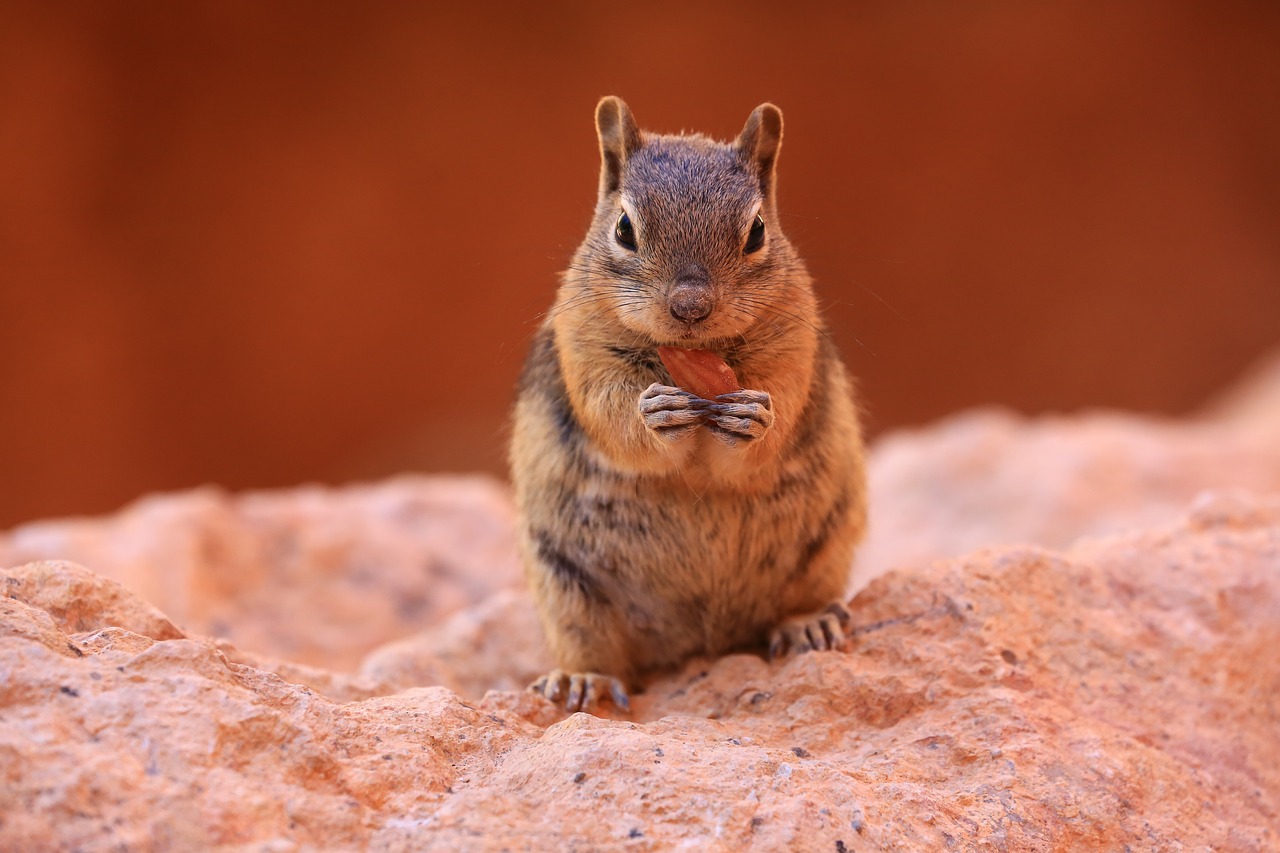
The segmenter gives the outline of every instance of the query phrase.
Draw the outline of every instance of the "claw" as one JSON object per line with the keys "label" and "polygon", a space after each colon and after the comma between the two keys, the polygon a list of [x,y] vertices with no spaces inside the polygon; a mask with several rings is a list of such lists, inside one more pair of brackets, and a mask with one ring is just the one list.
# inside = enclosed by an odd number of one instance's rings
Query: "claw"
{"label": "claw", "polygon": [[767,392],[745,389],[720,395],[715,398],[717,402],[741,404],[757,404],[771,411],[771,397]]}
{"label": "claw", "polygon": [[824,612],[835,616],[842,629],[850,623],[852,616],[850,612],[844,603],[839,601],[835,601],[828,605]]}
{"label": "claw", "polygon": [[541,691],[547,699],[553,702],[558,702],[563,693],[566,676],[563,672],[556,670],[541,679],[542,687]]}
{"label": "claw", "polygon": [[569,677],[569,685],[568,694],[566,702],[566,709],[571,712],[576,712],[582,709],[585,689],[585,684],[583,676],[579,673],[575,673]]}
{"label": "claw", "polygon": [[624,685],[615,677],[610,680],[610,695],[612,700],[616,706],[625,712],[629,712],[631,708],[628,694]]}
{"label": "claw", "polygon": [[832,650],[838,648],[843,638],[843,634],[838,621],[834,615],[828,613],[821,616],[818,621],[821,635],[823,649]]}

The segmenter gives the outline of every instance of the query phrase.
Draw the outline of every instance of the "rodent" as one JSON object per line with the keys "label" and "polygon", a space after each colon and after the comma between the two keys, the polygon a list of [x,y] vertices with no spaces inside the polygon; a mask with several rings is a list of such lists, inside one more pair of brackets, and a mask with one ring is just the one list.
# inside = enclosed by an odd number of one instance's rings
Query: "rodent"
{"label": "rodent", "polygon": [[[595,109],[602,165],[594,218],[532,343],[518,386],[509,456],[525,569],[557,668],[529,687],[576,712],[608,696],[623,709],[638,676],[675,667],[690,657],[765,646],[772,656],[842,646],[849,617],[841,600],[866,516],[864,449],[852,383],[825,327],[806,268],[780,228],[776,200],[776,167],[782,132],[782,112],[767,102],[754,110],[734,143],[720,143],[703,136],[642,133],[623,100],[606,96]],[[746,389],[708,402],[677,386],[655,352],[660,344],[712,351],[725,361]]]}

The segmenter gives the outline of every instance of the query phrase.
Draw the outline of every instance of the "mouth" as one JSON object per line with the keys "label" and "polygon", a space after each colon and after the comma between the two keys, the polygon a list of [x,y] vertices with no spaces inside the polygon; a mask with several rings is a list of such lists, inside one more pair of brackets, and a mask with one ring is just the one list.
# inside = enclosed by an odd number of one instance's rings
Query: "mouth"
{"label": "mouth", "polygon": [[742,333],[725,322],[726,318],[713,317],[693,322],[682,321],[670,316],[657,316],[647,311],[634,313],[624,313],[621,317],[624,326],[638,337],[636,344],[649,347],[672,346],[690,349],[700,349],[715,350],[722,355],[742,343]]}
{"label": "mouth", "polygon": [[690,350],[698,350],[721,351],[725,342],[722,338],[707,337],[690,330],[671,335],[652,338],[654,348],[672,348]]}
{"label": "mouth", "polygon": [[723,333],[717,333],[712,324],[702,321],[687,322],[683,320],[666,324],[663,337],[667,340],[658,340],[659,343],[669,342],[675,345],[690,348],[706,348],[712,346],[715,342],[723,339]]}
{"label": "mouth", "polygon": [[708,353],[735,365],[739,360],[739,350],[744,342],[741,336],[734,335],[726,336],[722,335],[710,336],[691,335],[689,336],[667,336],[650,338],[651,346],[655,351],[666,348]]}

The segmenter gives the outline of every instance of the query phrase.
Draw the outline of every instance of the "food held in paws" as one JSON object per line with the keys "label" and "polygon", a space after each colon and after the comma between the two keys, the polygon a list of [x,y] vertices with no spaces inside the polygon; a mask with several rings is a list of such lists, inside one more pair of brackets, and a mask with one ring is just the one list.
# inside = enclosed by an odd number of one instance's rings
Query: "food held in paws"
{"label": "food held in paws", "polygon": [[677,386],[704,399],[713,399],[719,395],[742,390],[734,372],[720,356],[709,350],[664,346],[659,346],[656,351]]}

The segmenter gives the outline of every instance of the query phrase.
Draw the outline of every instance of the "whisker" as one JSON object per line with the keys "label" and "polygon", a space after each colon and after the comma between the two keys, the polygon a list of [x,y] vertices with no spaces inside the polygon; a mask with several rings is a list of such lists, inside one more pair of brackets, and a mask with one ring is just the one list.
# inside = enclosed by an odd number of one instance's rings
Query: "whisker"
{"label": "whisker", "polygon": [[830,338],[830,332],[825,328],[799,313],[764,300],[748,296],[744,298],[740,296],[737,301],[763,309],[771,313],[791,320],[809,329],[822,336]]}
{"label": "whisker", "polygon": [[905,322],[910,322],[907,317],[900,312],[877,292],[871,288],[854,279],[853,283],[873,297],[899,318]]}

